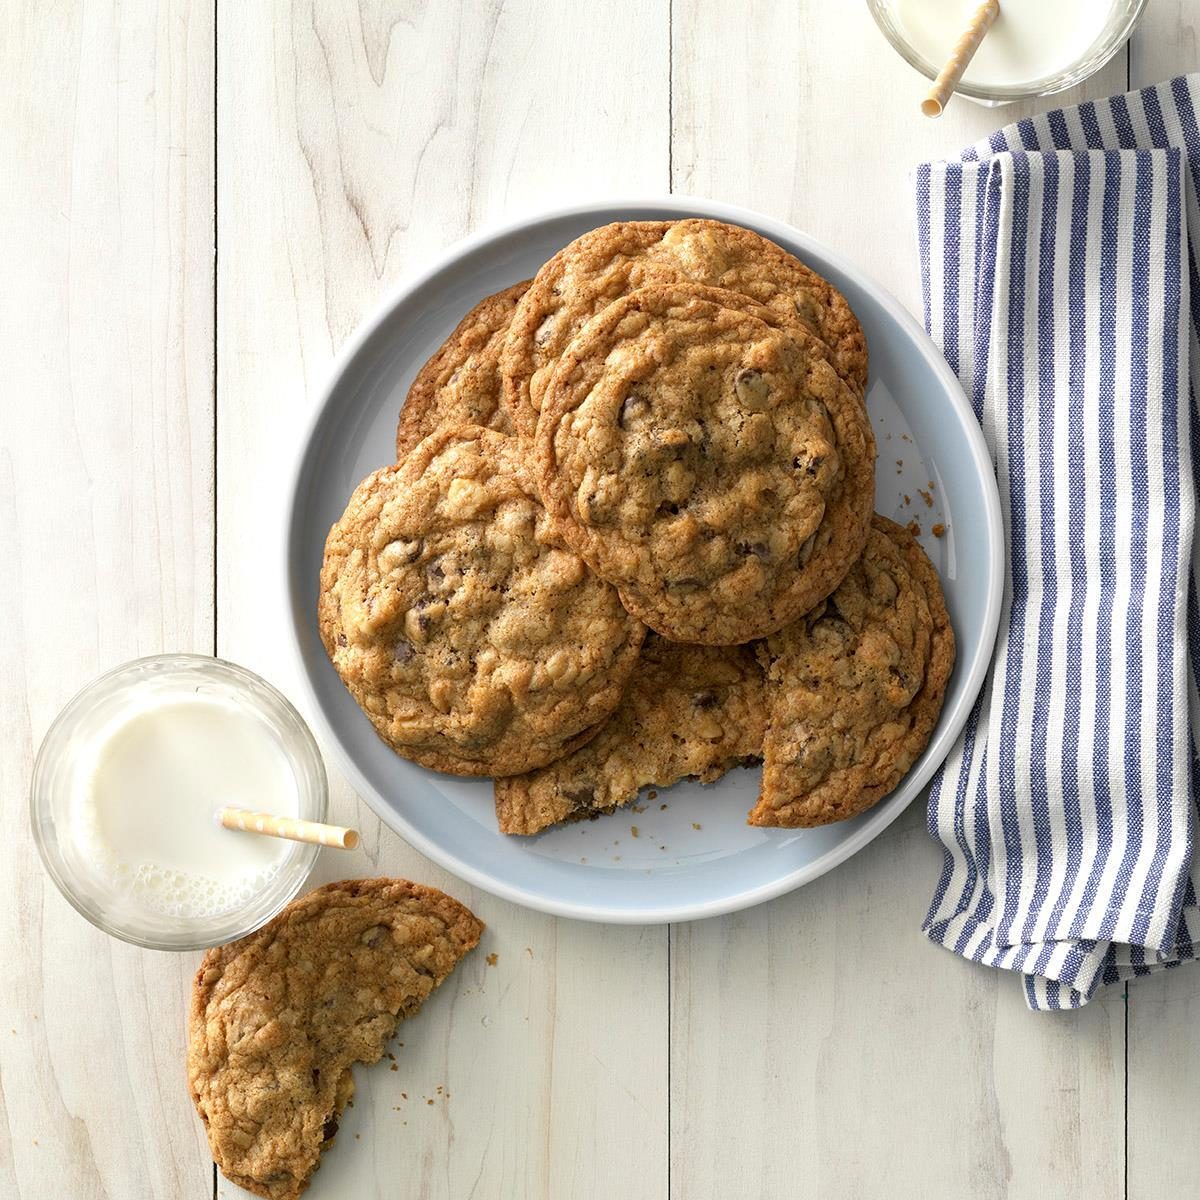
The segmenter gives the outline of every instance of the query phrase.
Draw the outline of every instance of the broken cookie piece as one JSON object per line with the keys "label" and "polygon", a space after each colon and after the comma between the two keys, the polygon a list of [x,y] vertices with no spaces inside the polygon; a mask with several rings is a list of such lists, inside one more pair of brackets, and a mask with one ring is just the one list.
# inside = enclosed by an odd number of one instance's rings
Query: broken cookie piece
{"label": "broken cookie piece", "polygon": [[354,1090],[351,1064],[377,1062],[400,1020],[412,1015],[479,939],[483,926],[466,907],[438,890],[398,879],[378,878],[334,882],[294,901],[258,932],[207,952],[193,982],[187,1063],[191,1096],[206,1128],[213,1158],[229,1180],[268,1200],[292,1200],[305,1190]]}
{"label": "broken cookie piece", "polygon": [[495,781],[496,812],[501,833],[532,835],[552,825],[609,812],[634,800],[643,786],[665,787],[689,776],[711,783],[735,765],[756,760],[761,754],[765,723],[762,673],[751,646],[707,647],[675,643],[650,635],[621,704],[596,737],[575,752],[542,769]]}

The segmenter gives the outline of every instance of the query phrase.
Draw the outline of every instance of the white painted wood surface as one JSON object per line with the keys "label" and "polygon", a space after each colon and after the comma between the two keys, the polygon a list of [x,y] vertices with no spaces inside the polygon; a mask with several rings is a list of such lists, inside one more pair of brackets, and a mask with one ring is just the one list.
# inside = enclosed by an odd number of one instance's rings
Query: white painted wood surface
{"label": "white painted wood surface", "polygon": [[[957,104],[936,124],[914,115],[921,84],[889,53],[858,0],[768,0],[726,5],[693,0],[222,3],[216,16],[202,0],[48,7],[21,0],[0,27],[0,150],[9,169],[0,200],[5,272],[0,290],[0,562],[6,630],[0,642],[0,695],[8,736],[0,761],[0,801],[12,836],[1,840],[0,983],[0,1197],[212,1197],[214,1175],[182,1081],[183,1012],[194,956],[152,955],[107,940],[76,916],[43,877],[25,828],[24,799],[34,749],[53,715],[80,683],[124,658],[165,649],[220,650],[294,692],[295,673],[279,627],[276,552],[282,486],[296,437],[334,353],[385,289],[446,245],[482,225],[571,198],[673,188],[743,203],[792,221],[858,259],[913,308],[918,296],[907,173],[919,159],[952,152],[1014,115]],[[600,928],[538,916],[466,888],[400,842],[334,777],[334,817],[364,830],[362,850],[322,857],[319,878],[389,871],[447,887],[489,922],[486,944],[400,1034],[396,1069],[359,1073],[360,1097],[310,1193],[318,1197],[631,1197],[642,1200],[760,1197],[1153,1197],[1194,1192],[1190,1119],[1200,1108],[1200,973],[1188,968],[1117,990],[1075,1015],[1031,1016],[1013,979],[970,967],[925,943],[918,929],[939,860],[916,808],[857,858],[803,891],[744,914],[668,929]],[[1153,0],[1134,45],[1078,94],[1102,95],[1196,66],[1196,17],[1187,0]],[[217,1195],[246,1196],[220,1180]]]}
{"label": "white painted wood surface", "polygon": [[104,936],[76,915],[42,872],[29,832],[25,806],[34,751],[53,716],[86,680],[126,659],[171,648],[210,652],[213,646],[212,261],[212,20],[204,4],[43,7],[30,2],[7,5],[0,28],[0,154],[6,180],[0,190],[0,563],[0,704],[5,734],[0,759],[0,962],[0,1197],[199,1197],[212,1179],[207,1147],[182,1091],[183,1019],[193,963],[190,958],[145,953]]}

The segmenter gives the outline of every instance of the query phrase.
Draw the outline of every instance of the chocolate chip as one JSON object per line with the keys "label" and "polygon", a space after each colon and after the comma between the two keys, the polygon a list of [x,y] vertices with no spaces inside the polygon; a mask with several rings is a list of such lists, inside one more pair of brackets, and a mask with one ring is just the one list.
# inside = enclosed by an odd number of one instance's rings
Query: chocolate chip
{"label": "chocolate chip", "polygon": [[388,927],[383,925],[375,925],[365,930],[360,936],[360,942],[370,948],[377,948],[387,940],[389,935]]}
{"label": "chocolate chip", "polygon": [[757,558],[764,561],[769,561],[771,557],[771,553],[769,548],[764,542],[747,542],[743,541],[737,543],[737,549],[738,553],[744,556],[752,555]]}
{"label": "chocolate chip", "polygon": [[716,706],[719,698],[716,692],[709,690],[696,693],[692,698],[692,704],[699,709],[709,709]]}
{"label": "chocolate chip", "polygon": [[628,423],[643,416],[648,412],[650,407],[649,402],[644,398],[634,393],[625,397],[621,405],[618,416],[618,423],[622,429],[628,429]]}
{"label": "chocolate chip", "polygon": [[336,1115],[331,1115],[325,1122],[322,1131],[322,1135],[323,1141],[330,1141],[335,1137],[338,1130],[339,1124],[338,1119]]}
{"label": "chocolate chip", "polygon": [[594,802],[596,795],[594,786],[585,784],[572,788],[564,789],[563,794],[565,799],[575,804],[583,806]]}
{"label": "chocolate chip", "polygon": [[659,505],[657,511],[657,515],[677,515],[680,510],[679,505],[672,502],[664,502]]}
{"label": "chocolate chip", "polygon": [[348,644],[347,636],[343,633],[339,633],[336,638],[336,642],[339,647],[346,647]]}
{"label": "chocolate chip", "polygon": [[399,639],[396,643],[394,649],[394,658],[397,663],[403,663],[407,662],[413,658],[415,652],[411,644],[407,640]]}
{"label": "chocolate chip", "polygon": [[734,376],[734,386],[737,397],[741,404],[752,411],[762,411],[770,406],[770,388],[760,371],[750,368],[743,368]]}
{"label": "chocolate chip", "polygon": [[444,581],[445,573],[440,559],[434,559],[426,566],[426,574],[431,586],[438,584]]}

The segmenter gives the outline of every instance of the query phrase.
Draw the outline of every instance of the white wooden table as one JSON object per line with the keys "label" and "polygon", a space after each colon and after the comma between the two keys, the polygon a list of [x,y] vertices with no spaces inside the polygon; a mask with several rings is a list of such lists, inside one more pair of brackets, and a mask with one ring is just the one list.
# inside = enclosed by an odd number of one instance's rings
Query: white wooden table
{"label": "white wooden table", "polygon": [[[119,661],[163,650],[218,651],[295,692],[295,670],[282,635],[275,580],[280,490],[298,431],[337,349],[389,285],[474,228],[570,198],[677,190],[746,204],[795,223],[853,257],[915,309],[919,297],[907,172],[917,160],[951,152],[1021,112],[953,104],[939,123],[917,116],[918,82],[887,49],[859,0],[295,0],[135,0],[52,4],[9,0],[0,27],[0,580],[0,804],[0,1196],[23,1200],[242,1197],[215,1173],[183,1079],[184,1011],[195,956],[146,953],[106,938],[77,917],[44,876],[28,833],[24,802],[35,748],[54,715],[80,684]],[[964,1197],[1153,1198],[1200,1192],[1193,1151],[1200,1089],[1200,969],[1188,968],[1108,992],[1078,1015],[1028,1014],[1015,979],[968,966],[926,942],[918,930],[940,862],[918,804],[865,852],[813,885],[748,913],[673,928],[603,928],[533,914],[466,887],[404,845],[335,777],[334,816],[365,833],[354,857],[325,853],[318,875],[397,873],[450,889],[488,922],[487,944],[400,1034],[397,1069],[360,1072],[358,1100],[313,1186],[312,1197],[467,1199]],[[1197,9],[1187,0],[1154,0],[1132,45],[1072,99],[1116,92],[1197,67]]]}

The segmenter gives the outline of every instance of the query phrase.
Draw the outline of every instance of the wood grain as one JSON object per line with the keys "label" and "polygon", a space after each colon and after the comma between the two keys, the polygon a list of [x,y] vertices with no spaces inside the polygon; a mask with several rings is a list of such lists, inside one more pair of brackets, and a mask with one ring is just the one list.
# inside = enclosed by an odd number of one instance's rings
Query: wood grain
{"label": "wood grain", "polygon": [[[665,188],[668,132],[667,4],[624,1],[606,6],[509,4],[222,6],[219,20],[218,173],[218,590],[220,650],[296,693],[292,656],[279,630],[278,563],[262,551],[279,527],[279,506],[296,436],[338,347],[388,286],[454,240],[489,222],[609,187]],[[334,777],[332,820],[362,829],[364,846],[354,854],[323,852],[317,879],[389,872],[440,886],[467,902],[489,925],[482,945],[415,1020],[400,1029],[396,1068],[359,1072],[359,1098],[320,1172],[313,1194],[392,1197],[397,1179],[421,1198],[666,1196],[667,1048],[666,929],[595,928],[535,914],[469,889],[407,847]],[[243,1195],[221,1180],[218,1195]],[[618,57],[630,64],[617,73],[607,67]]]}
{"label": "wood grain", "polygon": [[0,570],[0,711],[6,716],[0,787],[5,835],[0,841],[0,948],[0,1195],[25,1199],[206,1195],[212,1168],[182,1081],[183,1013],[192,964],[182,956],[149,954],[106,937],[71,910],[42,871],[30,837],[25,805],[33,755],[53,716],[85,681],[125,659],[166,650],[212,650],[212,31],[208,5],[180,0],[159,5],[81,6],[8,5],[0,29],[0,156],[6,168],[0,203],[5,272],[0,293],[0,358],[4,363],[4,398],[0,406]]}
{"label": "wood grain", "polygon": [[[1155,1200],[1159,1197],[1191,1195],[1196,1189],[1196,1166],[1191,1144],[1193,1117],[1200,1109],[1200,1080],[1193,1066],[1200,1058],[1200,973],[1195,964],[1131,982],[1128,1024],[1128,1200]],[[1147,86],[1199,68],[1200,14],[1190,0],[1156,0],[1148,5],[1130,51],[1130,86]]]}
{"label": "wood grain", "polygon": [[[824,879],[758,910],[676,929],[672,948],[672,1195],[681,1198],[881,1196],[945,1200],[958,1197],[1119,1197],[1123,1194],[1124,1014],[1120,993],[1111,993],[1076,1017],[1048,1018],[1027,1013],[1016,978],[969,966],[925,941],[919,927],[941,865],[918,803],[873,845]],[[757,3],[719,10],[701,0],[676,0],[674,7],[674,180],[676,189],[749,205],[790,221],[851,256],[916,312],[919,288],[909,174],[921,159],[950,155],[1028,109],[987,110],[955,99],[937,122],[917,112],[926,84],[887,48],[864,6]],[[1064,102],[1125,89],[1124,55]]]}

